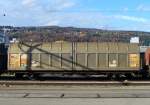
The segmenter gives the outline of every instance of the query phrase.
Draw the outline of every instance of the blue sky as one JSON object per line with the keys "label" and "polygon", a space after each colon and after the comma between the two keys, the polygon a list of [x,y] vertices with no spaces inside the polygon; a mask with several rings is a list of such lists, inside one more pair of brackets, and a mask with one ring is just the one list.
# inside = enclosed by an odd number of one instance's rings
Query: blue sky
{"label": "blue sky", "polygon": [[[54,25],[63,26],[70,26],[88,28],[110,29],[113,30],[133,30],[146,31],[150,31],[150,0],[0,0],[0,25],[24,26],[50,26]],[[3,15],[5,12],[6,16],[4,17]]]}

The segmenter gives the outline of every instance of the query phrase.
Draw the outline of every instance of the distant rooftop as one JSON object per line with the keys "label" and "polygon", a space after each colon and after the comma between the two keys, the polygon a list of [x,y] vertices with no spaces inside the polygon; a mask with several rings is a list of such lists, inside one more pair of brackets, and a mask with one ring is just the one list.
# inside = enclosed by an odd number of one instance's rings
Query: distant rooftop
{"label": "distant rooftop", "polygon": [[0,33],[0,43],[3,43],[8,44],[9,43],[9,39],[8,36],[6,36],[2,33]]}

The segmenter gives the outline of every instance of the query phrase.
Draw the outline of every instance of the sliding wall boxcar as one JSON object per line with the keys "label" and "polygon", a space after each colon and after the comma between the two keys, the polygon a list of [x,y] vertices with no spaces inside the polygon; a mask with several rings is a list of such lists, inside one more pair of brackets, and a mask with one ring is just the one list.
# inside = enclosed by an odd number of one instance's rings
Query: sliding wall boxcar
{"label": "sliding wall boxcar", "polygon": [[31,43],[33,44],[27,43],[23,43],[20,45],[19,43],[11,44],[8,51],[8,66],[9,70],[25,70],[29,69],[37,71],[40,70],[40,71],[44,70],[53,71],[64,71],[68,70],[71,71],[73,70],[80,71],[130,71],[135,70],[133,71],[138,71],[140,67],[140,55],[139,48],[138,44],[122,43],[110,43],[102,42],[104,43],[98,42],[72,42],[74,43],[69,42],[65,42],[61,41],[61,42],[38,43]]}

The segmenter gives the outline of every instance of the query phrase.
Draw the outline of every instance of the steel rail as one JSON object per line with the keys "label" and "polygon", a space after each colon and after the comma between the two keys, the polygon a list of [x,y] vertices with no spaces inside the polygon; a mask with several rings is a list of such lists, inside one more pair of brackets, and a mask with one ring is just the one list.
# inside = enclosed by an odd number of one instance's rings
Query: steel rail
{"label": "steel rail", "polygon": [[128,80],[122,81],[70,81],[72,80],[68,81],[64,80],[65,81],[17,81],[19,80],[15,81],[17,80],[13,81],[5,81],[1,80],[0,83],[0,85],[7,85],[5,86],[9,85],[7,86],[12,85],[105,85],[103,86],[107,85],[111,85],[109,86],[116,85],[133,86],[131,85],[135,86],[150,86],[150,81],[126,81]]}

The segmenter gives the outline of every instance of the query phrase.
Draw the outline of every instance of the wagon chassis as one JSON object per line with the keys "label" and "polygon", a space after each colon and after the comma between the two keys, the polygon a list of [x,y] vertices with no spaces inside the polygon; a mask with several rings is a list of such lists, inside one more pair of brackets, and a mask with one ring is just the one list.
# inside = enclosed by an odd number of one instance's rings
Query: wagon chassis
{"label": "wagon chassis", "polygon": [[[64,74],[71,75],[75,74],[84,75],[104,75],[102,74],[109,75],[131,74],[142,74],[141,69],[141,67],[139,47],[137,44],[117,43],[113,43],[85,42],[71,42],[73,43],[67,42],[62,42],[56,43],[58,42],[44,43],[22,43],[18,42],[20,43],[15,43],[10,45],[8,49],[8,58],[7,65],[8,69],[3,71],[4,70],[1,70],[1,74],[5,73],[24,74],[34,75],[39,74],[59,74],[66,75]],[[143,73],[147,73],[145,71],[143,68]]]}

